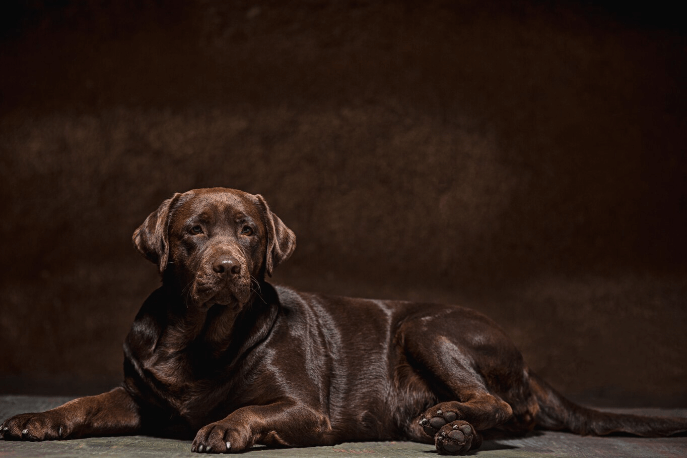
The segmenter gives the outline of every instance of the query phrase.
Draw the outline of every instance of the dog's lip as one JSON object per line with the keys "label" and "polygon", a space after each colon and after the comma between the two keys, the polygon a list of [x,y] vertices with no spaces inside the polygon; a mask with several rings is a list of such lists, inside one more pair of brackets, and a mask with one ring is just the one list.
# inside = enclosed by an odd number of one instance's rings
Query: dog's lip
{"label": "dog's lip", "polygon": [[207,302],[207,304],[214,305],[226,306],[233,305],[238,305],[238,300],[232,295],[230,299],[228,300],[224,300],[218,301],[213,299]]}
{"label": "dog's lip", "polygon": [[245,300],[241,301],[235,292],[231,291],[226,295],[220,293],[210,298],[201,305],[204,307],[210,307],[214,305],[218,305],[228,307],[237,308],[246,302]]}
{"label": "dog's lip", "polygon": [[209,308],[215,305],[226,306],[234,305],[238,305],[239,303],[238,299],[236,298],[234,294],[231,294],[227,297],[220,297],[214,296],[210,298],[201,304],[201,307],[205,307]]}
{"label": "dog's lip", "polygon": [[241,305],[237,302],[231,301],[233,302],[228,303],[218,302],[212,302],[212,301],[203,307],[208,309],[210,309],[214,307],[217,307],[234,311],[237,311],[241,309]]}
{"label": "dog's lip", "polygon": [[204,308],[208,308],[215,304],[225,306],[239,306],[246,303],[250,298],[250,288],[246,288],[245,285],[226,285],[206,284],[199,284],[194,287],[195,302],[198,306]]}

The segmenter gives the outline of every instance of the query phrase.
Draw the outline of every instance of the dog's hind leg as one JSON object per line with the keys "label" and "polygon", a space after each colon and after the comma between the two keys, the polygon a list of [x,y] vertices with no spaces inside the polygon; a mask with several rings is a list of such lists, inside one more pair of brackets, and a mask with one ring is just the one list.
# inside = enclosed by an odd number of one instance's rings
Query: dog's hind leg
{"label": "dog's hind leg", "polygon": [[[508,404],[496,397],[484,392],[475,392],[472,398],[466,398],[460,401],[449,401],[440,403],[428,409],[414,420],[421,426],[424,433],[434,438],[435,445],[439,453],[459,455],[464,454],[470,450],[479,448],[482,442],[482,438],[478,431],[490,429],[508,421],[512,415],[512,410]],[[464,391],[461,395],[467,395]]]}
{"label": "dog's hind leg", "polygon": [[519,353],[503,334],[488,321],[465,319],[458,321],[449,316],[433,317],[405,324],[402,330],[402,344],[409,363],[430,388],[440,402],[423,412],[407,425],[406,431],[412,439],[425,442],[432,436],[439,453],[456,455],[463,454],[480,446],[482,440],[479,432],[497,427],[513,419],[513,408],[499,394],[518,391],[518,385],[523,384],[524,365]]}

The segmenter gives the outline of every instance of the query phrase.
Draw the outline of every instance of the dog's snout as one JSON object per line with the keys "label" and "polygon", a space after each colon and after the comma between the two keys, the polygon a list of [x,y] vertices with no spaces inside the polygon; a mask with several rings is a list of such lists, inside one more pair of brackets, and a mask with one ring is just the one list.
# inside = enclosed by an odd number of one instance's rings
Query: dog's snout
{"label": "dog's snout", "polygon": [[238,276],[241,272],[241,267],[238,260],[232,256],[228,255],[224,255],[216,258],[213,264],[213,268],[214,272],[223,276]]}

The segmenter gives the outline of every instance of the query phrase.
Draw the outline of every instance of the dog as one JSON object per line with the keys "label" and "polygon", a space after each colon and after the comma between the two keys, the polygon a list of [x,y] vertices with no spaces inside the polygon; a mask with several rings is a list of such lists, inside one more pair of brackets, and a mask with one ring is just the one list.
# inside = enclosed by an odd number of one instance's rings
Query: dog
{"label": "dog", "polygon": [[338,297],[300,292],[265,282],[275,268],[290,257],[296,246],[296,236],[269,207],[264,197],[222,187],[178,193],[163,202],[133,234],[133,243],[140,253],[158,266],[163,285],[148,297],[137,315],[124,344],[124,380],[122,385],[104,394],[79,398],[44,413],[19,414],[1,424],[0,432],[5,440],[47,440],[109,435],[146,434],[193,439],[190,451],[204,453],[243,452],[255,444],[295,447],[329,445],[351,441],[407,440],[433,444],[440,454],[461,455],[480,447],[483,435],[497,431],[525,433],[535,428],[599,435],[620,432],[643,436],[665,436],[687,431],[687,419],[610,414],[580,407],[560,395],[526,366],[519,351],[496,324],[478,312],[458,306]]}

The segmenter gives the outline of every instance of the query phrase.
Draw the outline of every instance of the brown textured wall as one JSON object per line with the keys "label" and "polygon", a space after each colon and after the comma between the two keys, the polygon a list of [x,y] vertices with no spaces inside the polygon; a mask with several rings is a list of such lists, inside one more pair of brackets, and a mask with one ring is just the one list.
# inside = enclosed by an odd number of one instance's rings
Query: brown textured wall
{"label": "brown textured wall", "polygon": [[119,380],[122,340],[143,298],[157,286],[155,269],[134,251],[129,240],[134,228],[171,193],[196,187],[227,186],[262,194],[298,237],[297,254],[278,270],[275,281],[304,289],[338,294],[461,302],[487,312],[515,339],[533,368],[568,394],[687,406],[687,280],[686,35],[668,16],[618,9],[613,2],[594,8],[575,2],[387,2],[282,1],[108,2],[6,2],[0,48],[0,240],[0,349],[0,389],[7,391],[89,391]]}

